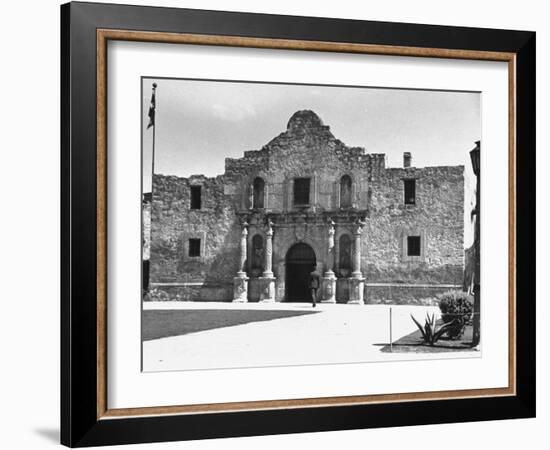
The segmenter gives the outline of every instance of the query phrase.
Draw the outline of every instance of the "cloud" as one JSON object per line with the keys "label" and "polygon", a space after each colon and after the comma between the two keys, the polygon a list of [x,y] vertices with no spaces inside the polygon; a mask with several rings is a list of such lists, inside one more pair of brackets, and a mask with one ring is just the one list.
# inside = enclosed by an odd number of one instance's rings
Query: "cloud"
{"label": "cloud", "polygon": [[227,121],[234,122],[242,121],[246,119],[254,116],[257,114],[255,108],[251,105],[245,105],[241,104],[237,105],[230,105],[216,103],[212,105],[212,111],[214,116],[219,119]]}

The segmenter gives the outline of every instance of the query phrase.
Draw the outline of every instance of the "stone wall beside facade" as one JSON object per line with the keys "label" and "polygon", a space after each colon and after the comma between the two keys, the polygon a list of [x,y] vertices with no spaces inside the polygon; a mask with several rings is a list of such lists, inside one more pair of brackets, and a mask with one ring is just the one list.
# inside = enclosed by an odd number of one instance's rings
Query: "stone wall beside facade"
{"label": "stone wall beside facade", "polygon": [[150,257],[151,225],[151,197],[150,193],[144,195],[144,197],[142,200],[142,257],[143,261],[148,261]]}
{"label": "stone wall beside facade", "polygon": [[[224,177],[209,178],[201,176],[193,176],[189,178],[181,178],[170,176],[154,175],[152,194],[150,278],[152,285],[187,300],[226,300],[227,292],[232,291],[232,276],[238,269],[238,256],[239,228],[235,205],[235,194],[224,181]],[[191,209],[191,186],[201,186],[201,209]],[[190,252],[190,240],[199,240],[199,256],[192,256]]]}
{"label": "stone wall beside facade", "polygon": [[[371,187],[372,193],[369,218],[363,243],[364,267],[365,275],[370,282],[378,283],[382,282],[411,283],[439,283],[459,285],[462,283],[464,260],[463,244],[464,240],[464,167],[389,168],[380,176],[372,179]],[[416,200],[414,205],[406,205],[403,200],[404,191],[403,182],[409,179],[415,180],[416,190]],[[421,236],[421,256],[412,258],[407,256],[407,236]]]}

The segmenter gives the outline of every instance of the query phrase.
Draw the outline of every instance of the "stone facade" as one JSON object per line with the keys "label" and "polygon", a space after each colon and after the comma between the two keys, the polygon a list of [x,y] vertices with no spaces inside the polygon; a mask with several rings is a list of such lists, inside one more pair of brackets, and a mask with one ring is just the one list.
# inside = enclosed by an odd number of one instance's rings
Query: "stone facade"
{"label": "stone facade", "polygon": [[150,193],[143,196],[142,203],[142,216],[143,220],[142,237],[142,257],[143,261],[149,261],[150,255],[150,248],[151,226],[151,195]]}
{"label": "stone facade", "polygon": [[406,153],[404,168],[387,168],[385,154],[368,154],[363,148],[347,146],[335,137],[313,111],[298,111],[289,120],[287,129],[260,150],[244,152],[244,158],[226,159],[224,174],[211,179],[200,175],[185,178],[154,174],[151,207],[150,285],[170,299],[225,301],[307,301],[307,269],[314,264],[322,278],[321,301],[358,303],[403,302],[427,302],[439,291],[462,284],[464,261],[463,241],[464,181],[464,166],[429,167],[419,168],[410,165],[411,155]]}

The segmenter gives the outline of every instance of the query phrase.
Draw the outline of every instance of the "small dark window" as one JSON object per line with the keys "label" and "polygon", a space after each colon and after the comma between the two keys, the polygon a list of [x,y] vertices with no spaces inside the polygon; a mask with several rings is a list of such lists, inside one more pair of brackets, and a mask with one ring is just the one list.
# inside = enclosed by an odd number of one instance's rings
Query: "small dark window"
{"label": "small dark window", "polygon": [[416,202],[416,180],[414,179],[407,179],[405,180],[404,181],[404,203],[414,205]]}
{"label": "small dark window", "polygon": [[419,236],[408,236],[407,239],[407,255],[410,256],[420,256],[421,254],[421,237]]}
{"label": "small dark window", "polygon": [[296,178],[294,181],[294,205],[309,205],[310,201],[310,178]]}
{"label": "small dark window", "polygon": [[201,241],[200,239],[192,238],[194,239],[189,239],[189,257],[199,257],[200,255],[201,245]]}
{"label": "small dark window", "polygon": [[201,186],[191,186],[191,209],[201,209]]}
{"label": "small dark window", "polygon": [[263,179],[259,177],[256,177],[253,183],[253,208],[264,208],[264,190],[265,184]]}

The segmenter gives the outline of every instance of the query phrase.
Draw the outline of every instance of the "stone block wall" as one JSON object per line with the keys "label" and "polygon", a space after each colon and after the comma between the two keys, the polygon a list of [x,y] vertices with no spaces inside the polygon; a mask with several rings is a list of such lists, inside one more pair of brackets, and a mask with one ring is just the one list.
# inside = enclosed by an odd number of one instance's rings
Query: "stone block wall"
{"label": "stone block wall", "polygon": [[439,302],[437,295],[441,294],[451,289],[449,286],[425,285],[420,285],[416,286],[406,285],[393,284],[386,286],[365,286],[365,303],[370,304],[393,304],[402,305],[400,304],[430,306],[437,305]]}
{"label": "stone block wall", "polygon": [[252,183],[257,176],[265,180],[265,197],[264,207],[267,212],[284,212],[293,210],[292,190],[294,178],[311,177],[310,206],[305,210],[317,212],[336,209],[340,207],[339,200],[340,179],[344,175],[349,175],[353,182],[353,207],[360,209],[366,208],[369,201],[368,186],[370,178],[384,173],[386,158],[384,154],[370,154],[360,147],[349,147],[333,136],[328,126],[323,125],[317,116],[313,117],[311,111],[299,111],[290,119],[286,131],[277,136],[261,149],[256,151],[246,151],[242,158],[225,158],[225,176],[230,177],[240,184],[243,200],[241,206],[246,209],[252,207]]}
{"label": "stone block wall", "polygon": [[142,258],[144,261],[149,260],[150,256],[151,230],[151,201],[147,200],[142,202]]}
{"label": "stone block wall", "polygon": [[[464,252],[463,248],[464,234],[463,218],[464,210],[464,167],[460,166],[399,169],[395,168],[387,169],[380,177],[373,177],[370,185],[371,199],[369,206],[369,218],[366,223],[362,245],[362,254],[363,270],[368,282],[427,283],[461,284],[464,264]],[[403,179],[416,179],[416,205],[404,205],[404,194]],[[421,237],[421,256],[410,258],[406,256],[407,236],[416,235]]]}
{"label": "stone block wall", "polygon": [[[217,290],[224,293],[219,295],[213,292],[214,297],[224,297],[232,283],[232,278],[238,269],[240,228],[236,214],[236,205],[239,200],[238,190],[230,189],[228,194],[227,183],[224,177],[208,178],[201,176],[182,178],[172,176],[154,175],[153,180],[153,195],[151,213],[151,235],[150,280],[152,284],[180,283],[203,283],[203,287],[199,290],[195,287],[187,289],[192,297],[201,296],[196,291]],[[201,185],[201,209],[190,209],[192,185]],[[189,256],[189,242],[192,238],[201,240],[201,255],[197,257]],[[171,289],[162,288],[173,292],[177,292],[173,285]]]}

